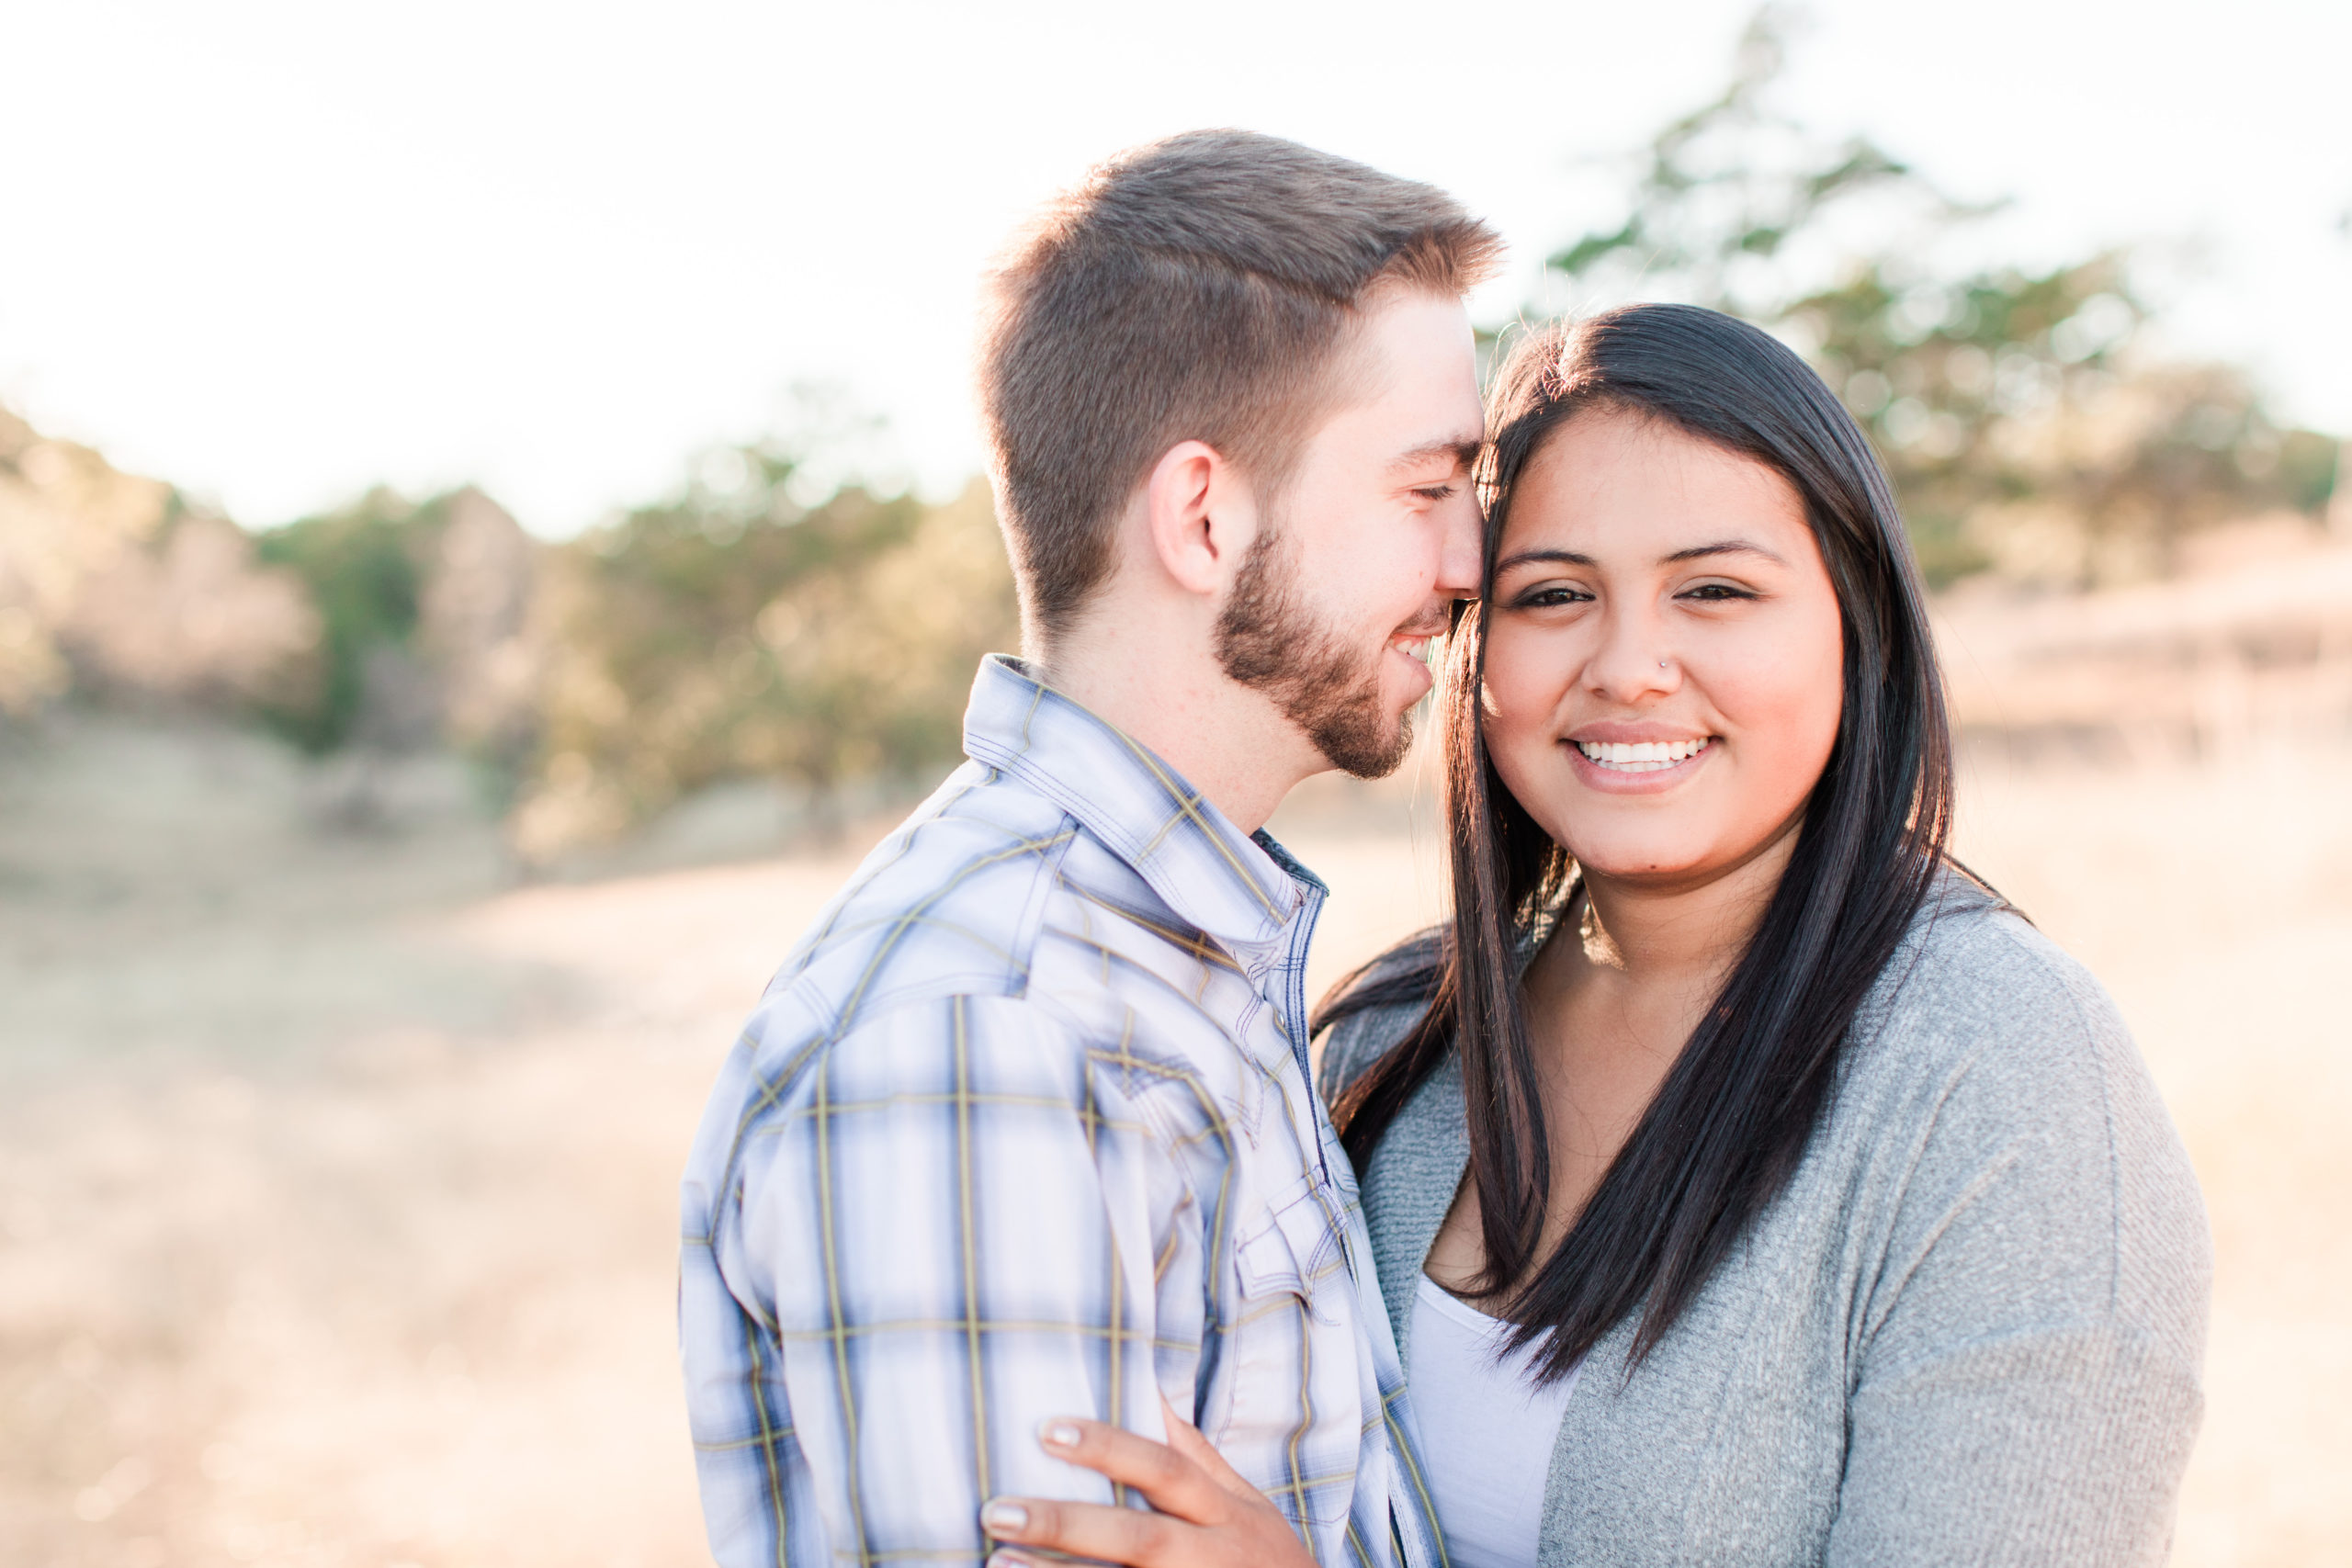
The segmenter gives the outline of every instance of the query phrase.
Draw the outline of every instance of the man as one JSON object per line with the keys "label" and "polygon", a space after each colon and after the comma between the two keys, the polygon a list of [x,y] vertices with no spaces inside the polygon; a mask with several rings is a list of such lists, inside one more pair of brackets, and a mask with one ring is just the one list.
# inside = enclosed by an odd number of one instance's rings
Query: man
{"label": "man", "polygon": [[993,656],[978,671],[967,720],[967,763],[869,857],[769,987],[715,1089],[684,1181],[681,1335],[707,1525],[722,1563],[978,1562],[982,1503],[1001,1494],[1112,1501],[1107,1482],[1047,1456],[1037,1435],[1050,1417],[1089,1416],[1159,1438],[1163,1397],[1276,1502],[1323,1562],[1432,1565],[1441,1559],[1404,1417],[1401,1374],[1345,1160],[1308,1083],[1304,962],[1324,888],[1259,829],[1292,784],[1332,766],[1375,777],[1402,760],[1429,638],[1478,583],[1477,513],[1468,483],[1482,422],[1463,293],[1494,265],[1496,237],[1438,191],[1264,136],[1221,130],[1176,137],[1104,164],[1018,239],[992,278],[979,378],[1000,512],[1021,589],[1027,663]]}

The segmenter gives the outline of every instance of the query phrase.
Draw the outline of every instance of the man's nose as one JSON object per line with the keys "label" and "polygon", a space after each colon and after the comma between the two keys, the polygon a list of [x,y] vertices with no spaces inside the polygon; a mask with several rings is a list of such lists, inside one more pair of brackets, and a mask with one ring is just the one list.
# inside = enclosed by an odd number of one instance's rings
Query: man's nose
{"label": "man's nose", "polygon": [[1433,589],[1438,595],[1451,600],[1477,598],[1483,586],[1483,514],[1466,483],[1448,513],[1441,544],[1439,568]]}

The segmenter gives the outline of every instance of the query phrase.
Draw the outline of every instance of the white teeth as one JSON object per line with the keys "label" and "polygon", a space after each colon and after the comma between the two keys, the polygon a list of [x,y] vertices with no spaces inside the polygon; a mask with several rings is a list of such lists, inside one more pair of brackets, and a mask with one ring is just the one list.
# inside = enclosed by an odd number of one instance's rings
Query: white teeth
{"label": "white teeth", "polygon": [[1711,744],[1710,738],[1667,742],[1575,742],[1580,751],[1593,762],[1613,771],[1649,772],[1674,766],[1700,753]]}
{"label": "white teeth", "polygon": [[1424,663],[1428,662],[1430,639],[1426,637],[1393,639],[1392,645],[1408,657]]}

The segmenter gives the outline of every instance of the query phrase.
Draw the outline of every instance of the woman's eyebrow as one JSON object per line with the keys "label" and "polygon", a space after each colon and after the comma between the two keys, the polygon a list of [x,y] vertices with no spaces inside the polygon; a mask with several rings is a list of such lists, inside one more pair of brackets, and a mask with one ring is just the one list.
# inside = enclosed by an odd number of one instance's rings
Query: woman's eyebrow
{"label": "woman's eyebrow", "polygon": [[[1756,543],[1736,538],[1688,547],[1661,558],[1661,564],[1673,564],[1725,554],[1752,554],[1785,566],[1784,558]],[[1497,575],[1528,564],[1545,563],[1590,568],[1598,566],[1595,558],[1577,552],[1555,547],[1517,551],[1500,559],[1494,569]]]}
{"label": "woman's eyebrow", "polygon": [[1787,564],[1780,555],[1750,541],[1734,538],[1681,549],[1661,558],[1662,564],[1679,563],[1713,556],[1729,554],[1750,554],[1759,556],[1781,565]]}
{"label": "woman's eyebrow", "polygon": [[1498,562],[1494,570],[1497,576],[1519,566],[1536,563],[1547,563],[1586,567],[1597,566],[1594,558],[1577,552],[1555,548],[1523,550],[1510,554]]}

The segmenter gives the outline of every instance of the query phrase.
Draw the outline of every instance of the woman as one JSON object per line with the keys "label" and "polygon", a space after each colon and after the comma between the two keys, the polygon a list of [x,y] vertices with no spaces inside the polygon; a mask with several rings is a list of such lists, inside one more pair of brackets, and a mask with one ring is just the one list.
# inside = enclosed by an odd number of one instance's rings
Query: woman
{"label": "woman", "polygon": [[[1453,1568],[1600,1563],[2159,1562],[2197,1420],[2211,1253],[2194,1177],[2134,1048],[2098,985],[1945,854],[1952,791],[1949,735],[1916,569],[1886,481],[1860,432],[1819,378],[1769,335],[1713,311],[1645,305],[1530,337],[1510,358],[1494,401],[1485,596],[1459,616],[1445,693],[1455,904],[1451,926],[1379,960],[1329,1006],[1323,1086],[1354,1160]],[[1301,1561],[1295,1537],[1174,1422],[1172,1450],[1080,1422],[1058,1451],[1144,1489],[1163,1516],[1033,1506],[1024,1541],[1146,1564]]]}

